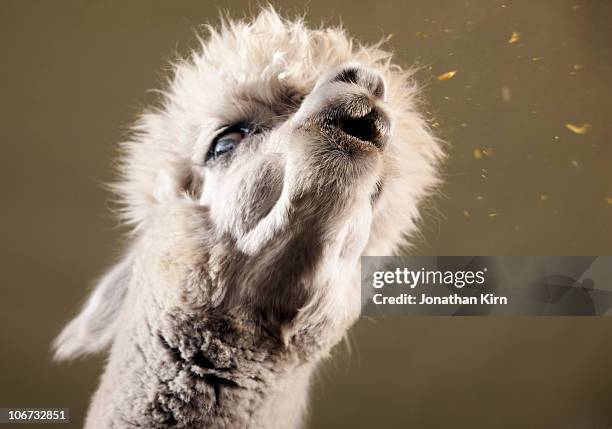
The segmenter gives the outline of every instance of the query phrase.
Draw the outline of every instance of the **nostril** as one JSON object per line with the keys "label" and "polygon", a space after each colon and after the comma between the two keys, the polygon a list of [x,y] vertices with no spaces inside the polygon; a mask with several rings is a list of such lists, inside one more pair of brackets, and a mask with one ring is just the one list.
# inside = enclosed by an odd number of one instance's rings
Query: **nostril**
{"label": "nostril", "polygon": [[333,82],[341,82],[354,84],[358,84],[358,78],[359,70],[354,67],[349,67],[344,69],[334,78]]}
{"label": "nostril", "polygon": [[380,133],[377,124],[377,113],[371,111],[364,116],[359,118],[354,118],[345,116],[338,118],[338,128],[345,133],[362,141],[374,143],[376,146],[381,140]]}
{"label": "nostril", "polygon": [[359,85],[367,89],[374,97],[382,99],[385,94],[385,84],[383,79],[378,72],[368,68],[359,66],[349,66],[342,69],[332,80],[332,82],[340,82]]}

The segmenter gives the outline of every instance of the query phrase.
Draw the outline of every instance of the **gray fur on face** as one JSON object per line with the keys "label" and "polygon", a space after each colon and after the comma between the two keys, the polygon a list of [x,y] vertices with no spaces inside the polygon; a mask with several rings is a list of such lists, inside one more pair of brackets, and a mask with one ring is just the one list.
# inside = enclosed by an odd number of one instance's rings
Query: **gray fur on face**
{"label": "gray fur on face", "polygon": [[[104,278],[81,312],[56,340],[56,356],[62,359],[111,347],[110,358],[87,418],[87,428],[186,427],[299,427],[303,418],[310,374],[358,317],[360,309],[359,257],[368,254],[392,254],[414,228],[418,203],[435,187],[441,150],[413,105],[416,90],[409,73],[392,64],[391,55],[376,46],[361,46],[337,29],[310,30],[301,21],[287,22],[267,8],[252,22],[227,22],[214,31],[190,61],[179,63],[162,107],[153,113],[145,113],[137,125],[133,141],[126,143],[117,192],[124,203],[123,218],[134,227],[128,255]],[[208,159],[212,140],[226,127],[244,122],[257,131],[245,137],[233,151],[217,159]]]}

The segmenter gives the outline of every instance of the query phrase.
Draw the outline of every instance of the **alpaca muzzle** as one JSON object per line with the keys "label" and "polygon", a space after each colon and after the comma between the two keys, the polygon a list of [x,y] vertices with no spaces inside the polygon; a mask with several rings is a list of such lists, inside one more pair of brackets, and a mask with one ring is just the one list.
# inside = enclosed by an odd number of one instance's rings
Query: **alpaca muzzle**
{"label": "alpaca muzzle", "polygon": [[306,117],[301,128],[315,130],[322,134],[324,138],[336,147],[349,152],[355,152],[379,150],[383,148],[390,134],[390,121],[382,105],[386,94],[386,86],[383,78],[378,72],[355,63],[341,67],[322,77],[304,102],[302,115]]}

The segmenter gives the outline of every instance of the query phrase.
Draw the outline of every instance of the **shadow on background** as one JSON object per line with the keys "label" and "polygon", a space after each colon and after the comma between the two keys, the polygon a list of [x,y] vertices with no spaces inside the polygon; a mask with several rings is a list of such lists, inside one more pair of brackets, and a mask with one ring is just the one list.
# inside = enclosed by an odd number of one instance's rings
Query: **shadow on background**
{"label": "shadow on background", "polygon": [[[605,1],[455,1],[368,2],[311,0],[305,17],[313,24],[342,22],[358,38],[371,42],[393,32],[390,44],[402,65],[420,64],[419,78],[426,84],[427,116],[443,138],[451,143],[442,195],[426,207],[423,233],[413,253],[436,255],[601,255],[612,254],[612,163],[610,105],[612,58],[612,3]],[[236,15],[256,9],[255,3],[183,1],[88,2],[4,0],[0,5],[2,67],[0,71],[3,157],[1,170],[3,283],[0,292],[0,331],[3,344],[0,365],[0,406],[51,406],[72,408],[73,427],[79,427],[101,370],[101,357],[56,366],[50,360],[49,343],[86,294],[87,284],[108,265],[120,247],[120,232],[107,207],[110,196],[99,184],[112,180],[116,143],[126,137],[126,128],[144,104],[155,99],[148,89],[159,87],[168,69],[167,60],[195,45],[193,27],[216,19],[218,6],[226,7]],[[414,318],[361,320],[352,332],[353,353],[347,354],[340,347],[331,361],[321,369],[314,386],[310,426],[316,428],[419,427],[603,427],[612,420],[612,321],[606,318]],[[281,8],[290,14],[304,12],[302,3],[284,2]],[[439,81],[436,76],[456,69],[453,79]],[[508,43],[513,32],[519,33],[516,43]]]}

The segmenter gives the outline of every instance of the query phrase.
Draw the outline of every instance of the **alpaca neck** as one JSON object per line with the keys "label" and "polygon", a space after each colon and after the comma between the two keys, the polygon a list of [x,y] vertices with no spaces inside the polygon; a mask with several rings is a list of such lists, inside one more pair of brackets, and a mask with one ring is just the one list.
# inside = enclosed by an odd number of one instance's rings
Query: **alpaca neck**
{"label": "alpaca neck", "polygon": [[243,321],[225,317],[203,319],[199,316],[187,317],[178,313],[139,325],[128,326],[119,334],[112,348],[109,362],[91,406],[86,425],[87,429],[108,427],[203,428],[229,427],[288,428],[300,426],[306,405],[309,378],[316,364],[304,361],[303,346],[298,353],[292,345],[284,346],[266,333]]}

